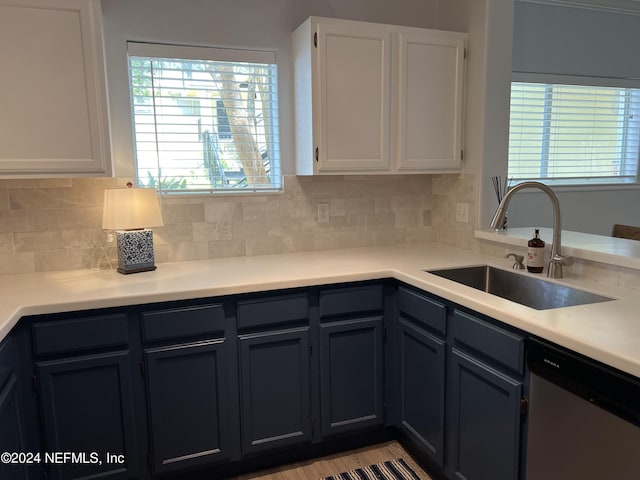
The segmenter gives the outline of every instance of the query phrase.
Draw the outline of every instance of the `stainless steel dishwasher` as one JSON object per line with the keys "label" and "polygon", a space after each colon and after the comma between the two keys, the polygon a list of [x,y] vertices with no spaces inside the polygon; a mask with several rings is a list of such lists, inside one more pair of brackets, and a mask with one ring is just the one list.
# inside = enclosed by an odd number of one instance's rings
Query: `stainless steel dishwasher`
{"label": "stainless steel dishwasher", "polygon": [[526,480],[640,480],[640,379],[623,373],[551,344],[532,339],[528,343],[527,361],[531,374],[529,419],[528,423]]}

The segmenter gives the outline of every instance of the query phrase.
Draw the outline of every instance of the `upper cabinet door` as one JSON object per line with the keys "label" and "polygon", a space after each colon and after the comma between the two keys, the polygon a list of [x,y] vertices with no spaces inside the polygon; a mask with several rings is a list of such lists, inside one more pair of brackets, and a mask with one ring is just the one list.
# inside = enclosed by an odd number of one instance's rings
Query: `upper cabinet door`
{"label": "upper cabinet door", "polygon": [[348,24],[318,23],[317,28],[317,103],[318,111],[316,139],[318,151],[317,171],[322,172],[355,172],[384,171],[389,169],[389,137],[391,62],[391,35],[388,30],[377,25],[354,22]]}
{"label": "upper cabinet door", "polygon": [[399,65],[397,81],[398,100],[397,105],[397,126],[395,151],[398,171],[438,171],[457,170],[461,167],[464,66],[465,34],[429,30],[419,31],[413,29],[411,33],[399,33],[397,46]]}
{"label": "upper cabinet door", "polygon": [[110,173],[108,124],[100,5],[99,0],[0,0],[0,58],[3,70],[0,93],[0,174],[19,176],[50,174],[88,174],[97,175]]}
{"label": "upper cabinet door", "polygon": [[408,27],[324,18],[311,17],[293,32],[292,41],[295,87],[296,169],[298,175],[325,174],[435,173],[461,171],[464,67],[466,34]]}

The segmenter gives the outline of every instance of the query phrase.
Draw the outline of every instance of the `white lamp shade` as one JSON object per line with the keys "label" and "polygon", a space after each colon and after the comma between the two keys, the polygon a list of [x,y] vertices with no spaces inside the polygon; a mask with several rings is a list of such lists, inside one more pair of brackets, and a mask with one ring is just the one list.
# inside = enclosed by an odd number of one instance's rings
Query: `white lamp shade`
{"label": "white lamp shade", "polygon": [[139,229],[147,227],[164,226],[158,195],[155,189],[141,188],[125,188],[123,189],[110,189],[104,191],[104,204],[102,228],[108,230],[124,230]]}

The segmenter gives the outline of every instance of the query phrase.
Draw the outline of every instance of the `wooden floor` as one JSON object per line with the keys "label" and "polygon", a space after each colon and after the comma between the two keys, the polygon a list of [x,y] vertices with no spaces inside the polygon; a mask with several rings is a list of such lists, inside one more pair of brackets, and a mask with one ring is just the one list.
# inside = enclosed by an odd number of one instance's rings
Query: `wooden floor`
{"label": "wooden floor", "polygon": [[393,460],[402,457],[422,480],[432,480],[402,447],[398,442],[392,441],[373,446],[309,460],[279,467],[270,470],[234,477],[237,480],[316,480],[346,471],[389,460]]}

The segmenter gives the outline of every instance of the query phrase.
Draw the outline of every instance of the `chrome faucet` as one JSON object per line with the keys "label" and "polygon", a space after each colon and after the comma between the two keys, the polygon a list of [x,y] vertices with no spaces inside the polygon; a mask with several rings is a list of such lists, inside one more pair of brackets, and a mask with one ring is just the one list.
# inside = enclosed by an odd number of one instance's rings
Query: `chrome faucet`
{"label": "chrome faucet", "polygon": [[529,181],[518,184],[507,191],[499,205],[497,210],[491,222],[491,228],[498,230],[503,225],[506,214],[506,210],[511,198],[517,191],[527,188],[536,188],[541,190],[548,195],[552,203],[554,214],[553,237],[550,259],[547,274],[551,278],[563,278],[562,266],[569,266],[573,264],[573,258],[568,256],[561,256],[561,226],[559,202],[553,190],[543,183],[533,181]]}

